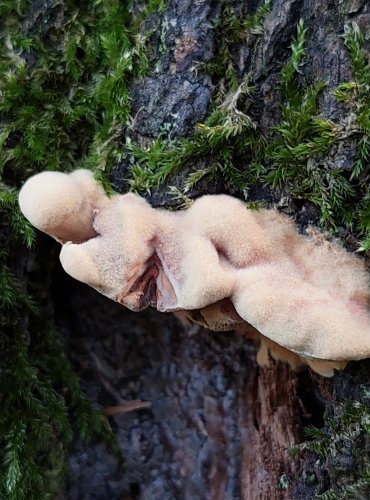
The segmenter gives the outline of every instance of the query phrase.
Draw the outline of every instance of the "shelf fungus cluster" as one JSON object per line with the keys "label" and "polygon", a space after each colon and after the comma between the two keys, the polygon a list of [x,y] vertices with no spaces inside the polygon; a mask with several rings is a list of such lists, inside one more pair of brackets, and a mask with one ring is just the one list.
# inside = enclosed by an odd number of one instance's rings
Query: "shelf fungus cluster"
{"label": "shelf fungus cluster", "polygon": [[322,375],[331,376],[335,369],[343,368],[347,361],[370,357],[369,276],[361,260],[343,249],[337,242],[328,241],[319,231],[312,229],[305,235],[300,235],[289,217],[272,210],[248,210],[241,201],[225,195],[212,195],[198,198],[188,210],[173,212],[152,208],[143,198],[131,193],[108,197],[89,171],[77,170],[70,174],[44,172],[29,179],[22,188],[19,198],[21,210],[33,225],[62,243],[60,258],[64,270],[78,280],[86,283],[101,293],[134,311],[139,311],[151,306],[160,311],[173,311],[214,331],[238,329],[262,341],[258,361],[266,364],[269,355],[288,361],[294,368],[305,363]]}

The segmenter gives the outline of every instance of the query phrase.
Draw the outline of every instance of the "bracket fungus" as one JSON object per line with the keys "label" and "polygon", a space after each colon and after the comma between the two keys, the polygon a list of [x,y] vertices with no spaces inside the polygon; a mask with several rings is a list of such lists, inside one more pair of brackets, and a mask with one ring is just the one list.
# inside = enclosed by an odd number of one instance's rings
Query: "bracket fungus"
{"label": "bracket fungus", "polygon": [[65,271],[78,280],[88,284],[104,295],[137,312],[151,305],[161,311],[180,312],[183,316],[212,330],[238,329],[262,340],[258,361],[264,363],[268,360],[268,351],[274,358],[287,360],[294,368],[304,362],[321,375],[331,376],[335,368],[343,368],[348,360],[357,360],[370,357],[369,276],[361,259],[345,251],[337,242],[329,241],[316,229],[311,229],[307,235],[300,235],[290,218],[273,210],[251,211],[239,200],[226,195],[209,195],[198,198],[188,210],[173,212],[153,208],[140,196],[130,193],[109,198],[88,170],[78,170],[69,174],[45,172],[30,178],[23,187],[19,196],[20,209],[33,225],[63,243],[60,259]]}

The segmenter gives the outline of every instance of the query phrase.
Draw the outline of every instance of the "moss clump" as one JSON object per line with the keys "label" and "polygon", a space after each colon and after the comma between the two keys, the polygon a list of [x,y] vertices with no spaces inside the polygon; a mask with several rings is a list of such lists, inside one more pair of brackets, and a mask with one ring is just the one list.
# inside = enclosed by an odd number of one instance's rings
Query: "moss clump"
{"label": "moss clump", "polygon": [[[37,26],[38,31],[31,36],[22,29],[22,16],[12,11],[6,17],[7,30],[3,36],[2,55],[0,61],[2,99],[0,103],[0,112],[5,113],[0,138],[0,172],[18,171],[22,179],[36,170],[52,169],[57,170],[71,169],[83,164],[95,169],[98,174],[112,168],[120,154],[118,143],[130,114],[130,101],[127,84],[132,76],[141,76],[146,72],[147,62],[144,48],[130,28],[138,24],[138,19],[133,17],[130,3],[91,1],[78,6],[69,1],[64,25],[52,47],[48,39],[50,35]],[[0,14],[6,12],[7,3],[0,6]],[[26,61],[35,59],[31,64]]]}
{"label": "moss clump", "polygon": [[[310,427],[305,430],[306,434],[312,440],[299,444],[299,449],[312,451],[324,460],[323,466],[331,469],[331,478],[337,478],[337,484],[314,497],[321,500],[334,500],[356,498],[367,498],[370,491],[370,471],[369,467],[370,449],[370,411],[369,402],[370,394],[368,390],[364,390],[363,401],[349,401],[337,405],[334,410],[334,414],[326,417],[324,429],[318,429],[314,427]],[[343,457],[351,457],[350,460],[343,460]]]}
{"label": "moss clump", "polygon": [[[146,150],[129,144],[134,157],[131,182],[132,189],[144,191],[163,184],[181,166],[207,158],[211,160],[211,166],[191,174],[185,186],[185,195],[205,175],[221,177],[232,188],[247,196],[251,186],[263,184],[284,190],[288,197],[311,201],[321,209],[321,225],[335,231],[340,224],[350,229],[359,237],[365,238],[361,248],[367,251],[370,247],[370,200],[368,187],[370,141],[369,136],[369,93],[370,69],[362,46],[364,38],[355,24],[346,28],[345,43],[352,58],[355,78],[353,82],[343,82],[333,92],[338,100],[346,102],[351,125],[348,127],[322,116],[318,110],[318,101],[326,86],[325,82],[317,82],[310,86],[300,84],[302,67],[305,63],[305,45],[307,32],[302,19],[297,26],[297,35],[291,46],[291,56],[282,68],[280,85],[282,100],[281,110],[282,116],[281,121],[263,136],[247,110],[251,108],[253,116],[253,89],[248,82],[248,78],[240,80],[227,77],[226,60],[216,58],[218,68],[223,66],[223,73],[230,82],[225,86],[224,80],[217,82],[216,100],[223,96],[203,124],[199,124],[190,139],[171,140],[161,136]],[[331,157],[338,146],[350,138],[358,143],[358,156],[350,168],[343,169],[334,166]],[[230,4],[226,2],[225,7],[228,13],[220,25],[227,32],[236,20],[236,15],[229,12]],[[259,26],[271,5],[266,1],[251,19],[258,19]],[[220,39],[232,46],[234,42],[220,34]],[[228,51],[228,64],[232,66],[232,56]]]}
{"label": "moss clump", "polygon": [[224,94],[237,90],[240,83],[240,73],[237,68],[236,57],[236,53],[239,46],[248,39],[253,36],[259,36],[263,34],[264,21],[271,9],[272,5],[272,0],[264,0],[254,13],[243,18],[241,12],[235,12],[234,0],[223,0],[221,3],[221,12],[219,17],[215,23],[215,37],[219,42],[215,49],[215,55],[212,61],[205,65],[199,65],[199,69],[205,70],[212,78],[217,85],[217,89],[215,93],[214,101],[218,103],[222,102]]}
{"label": "moss clump", "polygon": [[356,24],[353,23],[345,28],[345,44],[351,55],[353,64],[354,80],[350,82],[345,82],[339,86],[335,93],[337,99],[347,104],[349,110],[355,115],[355,121],[350,131],[351,135],[356,137],[358,141],[357,157],[351,172],[350,180],[356,185],[359,200],[358,207],[358,216],[355,220],[356,225],[365,237],[361,249],[365,251],[370,250],[370,196],[368,187],[369,171],[370,149],[370,109],[369,105],[370,99],[370,65],[366,58],[363,46],[365,39],[364,35]]}
{"label": "moss clump", "polygon": [[[233,2],[229,0],[224,0],[221,6],[221,14],[215,25],[215,38],[221,42],[216,46],[215,58],[209,63],[198,65],[197,70],[210,74],[216,88],[213,99],[213,108],[204,122],[197,125],[191,137],[173,140],[164,133],[160,134],[149,147],[144,149],[129,141],[127,149],[132,157],[131,177],[129,183],[132,189],[142,193],[167,183],[169,179],[179,168],[192,163],[196,164],[205,160],[209,166],[201,169],[195,168],[186,181],[181,196],[177,187],[170,187],[170,193],[179,198],[186,198],[186,194],[204,177],[218,178],[233,191],[241,192],[246,199],[250,187],[258,180],[264,169],[262,163],[264,157],[265,139],[257,130],[256,124],[247,112],[254,89],[249,82],[238,74],[234,53],[247,37],[253,36],[257,37],[262,34],[264,21],[273,3],[269,0],[264,0],[254,13],[244,19],[236,13]],[[249,170],[245,168],[246,163],[250,165]]]}
{"label": "moss clump", "polygon": [[[124,126],[130,116],[129,79],[133,76],[142,76],[147,66],[145,51],[135,33],[141,19],[133,15],[131,2],[108,1],[68,2],[44,7],[43,16],[49,22],[30,24],[37,3],[29,1],[12,2],[0,0],[0,16],[2,22],[0,57],[0,213],[2,220],[0,231],[0,403],[0,497],[14,500],[54,498],[63,476],[65,451],[73,436],[72,420],[84,439],[96,434],[106,436],[107,423],[102,414],[91,406],[80,388],[78,379],[71,368],[55,329],[50,303],[42,298],[47,284],[24,273],[26,258],[37,263],[37,251],[29,252],[35,245],[35,232],[19,212],[17,200],[18,189],[24,180],[38,171],[50,169],[63,171],[82,166],[92,168],[102,181],[122,153],[119,148]],[[153,0],[148,7],[149,11],[159,4]]]}
{"label": "moss clump", "polygon": [[248,182],[248,176],[238,165],[236,159],[240,157],[251,156],[253,147],[255,152],[260,145],[262,139],[257,136],[255,122],[245,113],[240,111],[238,107],[239,100],[254,90],[249,88],[245,84],[241,84],[236,91],[229,94],[221,105],[217,106],[204,123],[198,125],[193,135],[190,139],[181,138],[176,140],[172,140],[160,137],[155,140],[149,148],[143,149],[132,143],[127,146],[131,151],[135,160],[131,170],[131,177],[130,182],[132,190],[144,191],[164,184],[173,173],[181,166],[192,160],[210,159],[211,163],[210,167],[202,170],[197,170],[190,176],[185,184],[184,195],[204,176],[221,176],[223,180],[246,194]]}
{"label": "moss clump", "polygon": [[[306,32],[301,21],[297,29],[297,37],[292,46],[292,55],[290,60],[282,69],[282,93],[284,98],[282,110],[283,120],[275,129],[278,135],[267,147],[267,157],[272,163],[265,180],[275,186],[284,186],[292,196],[312,201],[321,208],[321,223],[335,230],[338,224],[343,224],[364,235],[370,230],[369,219],[369,197],[365,179],[368,175],[369,141],[369,91],[370,67],[366,60],[362,46],[363,36],[356,25],[347,28],[345,36],[345,44],[349,51],[353,62],[355,81],[342,83],[334,91],[335,98],[348,104],[348,117],[355,116],[355,122],[347,129],[340,123],[336,123],[317,114],[316,102],[320,93],[325,87],[325,83],[318,83],[310,89],[299,88],[296,82],[296,76],[304,56],[304,41]],[[332,165],[328,158],[334,146],[352,136],[358,138],[358,153],[357,158],[350,169],[342,170]],[[362,247],[367,249],[366,241]]]}
{"label": "moss clump", "polygon": [[284,187],[292,197],[310,200],[319,206],[321,210],[321,223],[334,226],[338,217],[345,218],[348,202],[352,202],[355,194],[355,189],[347,175],[338,169],[331,168],[325,159],[325,155],[329,153],[334,144],[338,142],[340,137],[340,127],[331,121],[318,115],[317,106],[318,97],[325,87],[325,82],[319,82],[310,88],[302,88],[298,85],[297,78],[301,67],[304,63],[306,30],[302,19],[297,26],[297,36],[292,45],[292,54],[290,59],[283,67],[281,75],[281,92],[283,97],[282,110],[282,120],[274,129],[274,134],[266,150],[266,159],[269,165],[264,180],[275,187]]}

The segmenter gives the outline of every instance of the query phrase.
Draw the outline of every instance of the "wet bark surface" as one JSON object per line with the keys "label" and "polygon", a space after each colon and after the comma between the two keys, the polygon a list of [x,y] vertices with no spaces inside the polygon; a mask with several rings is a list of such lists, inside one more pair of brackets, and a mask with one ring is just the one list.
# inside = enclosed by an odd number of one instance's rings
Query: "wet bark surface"
{"label": "wet bark surface", "polygon": [[[296,484],[302,463],[301,458],[291,459],[290,448],[302,439],[303,426],[312,423],[321,424],[325,398],[330,396],[332,382],[311,376],[307,370],[297,374],[281,363],[271,363],[271,367],[259,368],[256,363],[256,346],[237,333],[212,333],[202,329],[190,337],[185,326],[172,315],[160,314],[153,310],[138,314],[132,313],[67,278],[63,278],[63,301],[57,311],[60,328],[67,341],[67,348],[90,398],[104,408],[118,407],[129,410],[109,417],[124,457],[122,463],[100,443],[88,446],[77,442],[70,458],[70,474],[66,496],[70,499],[110,498],[176,499],[291,498],[291,485]],[[150,402],[149,408],[130,410],[129,403]]]}
{"label": "wet bark surface", "polygon": [[70,454],[67,486],[63,497],[71,500],[90,499],[146,499],[150,500],[191,499],[284,499],[299,498],[310,499],[322,489],[356,480],[356,473],[369,459],[369,444],[360,437],[356,444],[356,454],[348,447],[334,458],[322,460],[310,453],[292,454],[294,446],[305,440],[304,427],[311,425],[321,428],[324,423],[324,412],[334,418],[337,405],[352,399],[362,400],[362,385],[370,376],[370,362],[352,363],[344,373],[332,379],[323,378],[306,368],[295,373],[285,364],[272,361],[269,367],[260,368],[256,362],[257,346],[236,332],[216,333],[199,328],[196,333],[170,314],[161,314],[151,310],[139,314],[130,312],[66,276],[59,269],[54,292],[58,325],[66,341],[67,350],[90,399],[111,414],[109,420],[123,455],[122,461],[101,442],[86,445],[77,439]]}

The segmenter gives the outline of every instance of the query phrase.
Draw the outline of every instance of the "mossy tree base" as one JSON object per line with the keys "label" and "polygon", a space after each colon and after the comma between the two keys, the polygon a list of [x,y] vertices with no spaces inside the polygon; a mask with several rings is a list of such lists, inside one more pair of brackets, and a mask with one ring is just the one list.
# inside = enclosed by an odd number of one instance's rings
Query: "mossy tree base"
{"label": "mossy tree base", "polygon": [[[52,285],[47,280],[56,256],[51,247],[31,257],[26,247],[34,242],[34,233],[17,212],[17,188],[30,174],[49,167],[62,170],[89,165],[104,182],[114,166],[111,179],[118,190],[136,189],[158,206],[180,208],[201,194],[223,192],[246,199],[254,208],[267,205],[290,213],[303,232],[309,224],[320,224],[342,238],[349,249],[369,248],[370,217],[369,174],[369,42],[363,35],[370,21],[370,5],[364,0],[338,2],[325,6],[318,0],[233,1],[229,0],[190,2],[178,0],[127,3],[113,2],[19,1],[0,1],[1,27],[14,33],[2,50],[0,161],[1,178],[0,209],[4,219],[0,277],[6,334],[1,345],[8,361],[21,357],[28,382],[25,398],[7,398],[1,437],[6,452],[0,470],[4,482],[0,486],[12,498],[38,498],[59,488],[63,453],[73,434],[69,414],[77,408],[87,419],[78,422],[79,432],[97,430],[101,422],[87,404],[63,354],[58,357],[52,335],[42,342],[40,311],[50,320],[44,330],[52,333],[54,317],[88,396],[104,408],[138,399],[152,402],[152,408],[110,417],[126,460],[123,464],[101,444],[88,446],[77,443],[71,454],[67,498],[244,498],[345,498],[350,495],[366,498],[369,482],[369,362],[354,363],[331,380],[322,379],[307,370],[297,374],[278,362],[260,370],[255,361],[256,348],[237,334],[216,334],[202,331],[190,338],[174,317],[152,313],[134,315],[56,273]],[[42,424],[31,428],[43,436],[40,449],[22,440],[25,434],[7,431],[18,411],[27,417],[30,402],[37,405]],[[24,448],[40,457],[35,469],[18,460]],[[48,456],[47,444],[56,440],[64,445]],[[40,261],[47,261],[48,271],[40,278]],[[48,414],[56,417],[48,427]]]}

